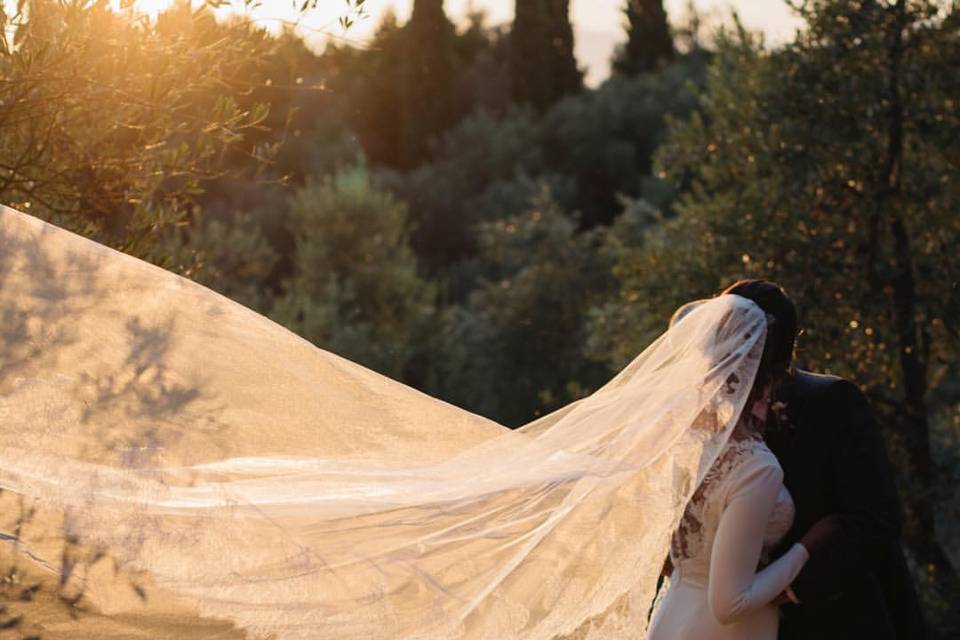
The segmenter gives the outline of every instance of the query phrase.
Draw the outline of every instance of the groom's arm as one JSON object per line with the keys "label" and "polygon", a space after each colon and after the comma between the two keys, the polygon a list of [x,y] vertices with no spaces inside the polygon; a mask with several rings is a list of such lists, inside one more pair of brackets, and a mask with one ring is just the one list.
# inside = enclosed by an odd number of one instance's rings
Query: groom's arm
{"label": "groom's arm", "polygon": [[865,397],[853,383],[843,380],[832,384],[820,401],[824,403],[823,418],[837,434],[828,468],[833,475],[836,494],[829,530],[817,542],[809,560],[790,587],[801,603],[817,603],[838,597],[850,583],[857,582],[858,577],[873,570],[900,536],[900,507],[893,472],[876,421]]}

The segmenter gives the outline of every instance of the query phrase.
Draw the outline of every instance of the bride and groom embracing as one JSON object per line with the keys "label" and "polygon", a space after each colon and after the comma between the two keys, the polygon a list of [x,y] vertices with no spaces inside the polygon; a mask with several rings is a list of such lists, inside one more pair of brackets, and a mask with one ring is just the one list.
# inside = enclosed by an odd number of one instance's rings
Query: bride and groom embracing
{"label": "bride and groom embracing", "polygon": [[[922,618],[900,544],[900,511],[894,477],[877,425],[865,398],[854,384],[838,377],[811,373],[791,367],[797,328],[797,312],[780,286],[761,280],[744,280],[731,285],[722,294],[742,296],[756,303],[768,316],[767,342],[748,405],[741,415],[726,446],[687,505],[663,570],[670,583],[662,589],[652,615],[650,640],[691,639],[731,640],[906,639],[923,638]],[[670,321],[673,327],[702,301],[682,306]]]}

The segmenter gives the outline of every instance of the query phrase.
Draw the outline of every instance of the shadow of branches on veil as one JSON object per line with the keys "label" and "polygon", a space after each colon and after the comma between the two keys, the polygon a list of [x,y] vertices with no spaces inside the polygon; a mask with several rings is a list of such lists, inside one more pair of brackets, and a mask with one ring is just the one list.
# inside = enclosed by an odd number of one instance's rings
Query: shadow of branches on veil
{"label": "shadow of branches on veil", "polygon": [[[56,229],[25,224],[11,212],[0,207],[0,446],[116,467],[133,476],[149,474],[164,464],[164,451],[198,428],[215,448],[219,432],[216,398],[203,388],[202,373],[186,378],[171,371],[166,362],[176,339],[176,310],[151,310],[148,317],[126,307],[115,308],[123,327],[122,331],[90,336],[91,326],[73,321],[96,310],[101,301],[108,263],[117,261],[112,254],[82,243],[50,244]],[[92,609],[86,599],[89,575],[98,567],[124,582],[134,598],[146,604],[152,588],[139,572],[116,558],[110,548],[89,544],[73,529],[83,509],[58,507],[0,487],[0,548],[5,566],[0,566],[0,630],[16,630],[23,637],[40,637],[31,603],[43,595],[51,596],[73,621]],[[48,541],[53,535],[61,541],[55,551]],[[124,301],[123,295],[110,295],[113,302]],[[29,408],[16,401],[29,397]],[[124,545],[136,545],[136,540],[124,540]],[[135,290],[138,282],[123,283]],[[183,417],[202,401],[189,418]]]}

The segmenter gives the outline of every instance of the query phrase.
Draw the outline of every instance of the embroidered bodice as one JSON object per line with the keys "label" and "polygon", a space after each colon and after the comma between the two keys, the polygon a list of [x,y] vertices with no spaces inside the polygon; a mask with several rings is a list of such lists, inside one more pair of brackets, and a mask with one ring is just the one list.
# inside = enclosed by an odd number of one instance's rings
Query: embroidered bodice
{"label": "embroidered bodice", "polygon": [[[774,467],[779,471],[779,463],[763,441],[756,438],[746,438],[739,440],[731,440],[718,457],[688,504],[680,524],[672,539],[670,553],[676,577],[705,585],[709,574],[714,541],[723,511],[738,492],[749,491],[752,477],[761,471]],[[794,503],[786,488],[781,484],[764,529],[761,565],[769,563],[769,551],[780,542],[792,526],[794,515]]]}

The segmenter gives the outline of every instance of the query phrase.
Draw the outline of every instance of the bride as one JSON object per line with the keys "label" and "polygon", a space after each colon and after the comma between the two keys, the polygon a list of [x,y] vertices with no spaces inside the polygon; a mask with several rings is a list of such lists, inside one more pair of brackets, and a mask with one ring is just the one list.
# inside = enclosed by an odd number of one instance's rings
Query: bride
{"label": "bride", "polygon": [[[778,630],[778,608],[774,602],[787,590],[810,556],[804,544],[798,542],[786,553],[770,564],[769,553],[788,533],[793,523],[794,503],[783,482],[783,472],[776,457],[764,443],[763,436],[775,385],[789,363],[777,362],[774,354],[789,352],[776,343],[793,339],[770,328],[777,320],[768,314],[767,342],[746,408],[740,415],[729,440],[686,507],[680,526],[673,535],[667,566],[671,584],[658,601],[649,636],[651,640],[710,638],[715,640],[776,639]],[[682,306],[671,321],[673,325],[703,301]],[[760,564],[767,564],[760,573],[755,571]]]}
{"label": "bride", "polygon": [[[138,637],[148,622],[154,638],[173,620],[225,619],[250,637],[435,639],[664,638],[775,638],[778,612],[772,604],[807,558],[802,544],[756,573],[759,561],[789,526],[792,512],[776,461],[761,441],[774,369],[767,356],[768,317],[751,301],[729,294],[689,306],[669,329],[596,393],[514,431],[435,399],[313,346],[263,317],[189,281],[6,207],[0,211],[0,489],[0,512],[22,516],[0,522],[0,547],[54,573],[59,586]],[[664,555],[669,547],[674,574],[647,626]],[[84,637],[82,615],[68,637]]]}

